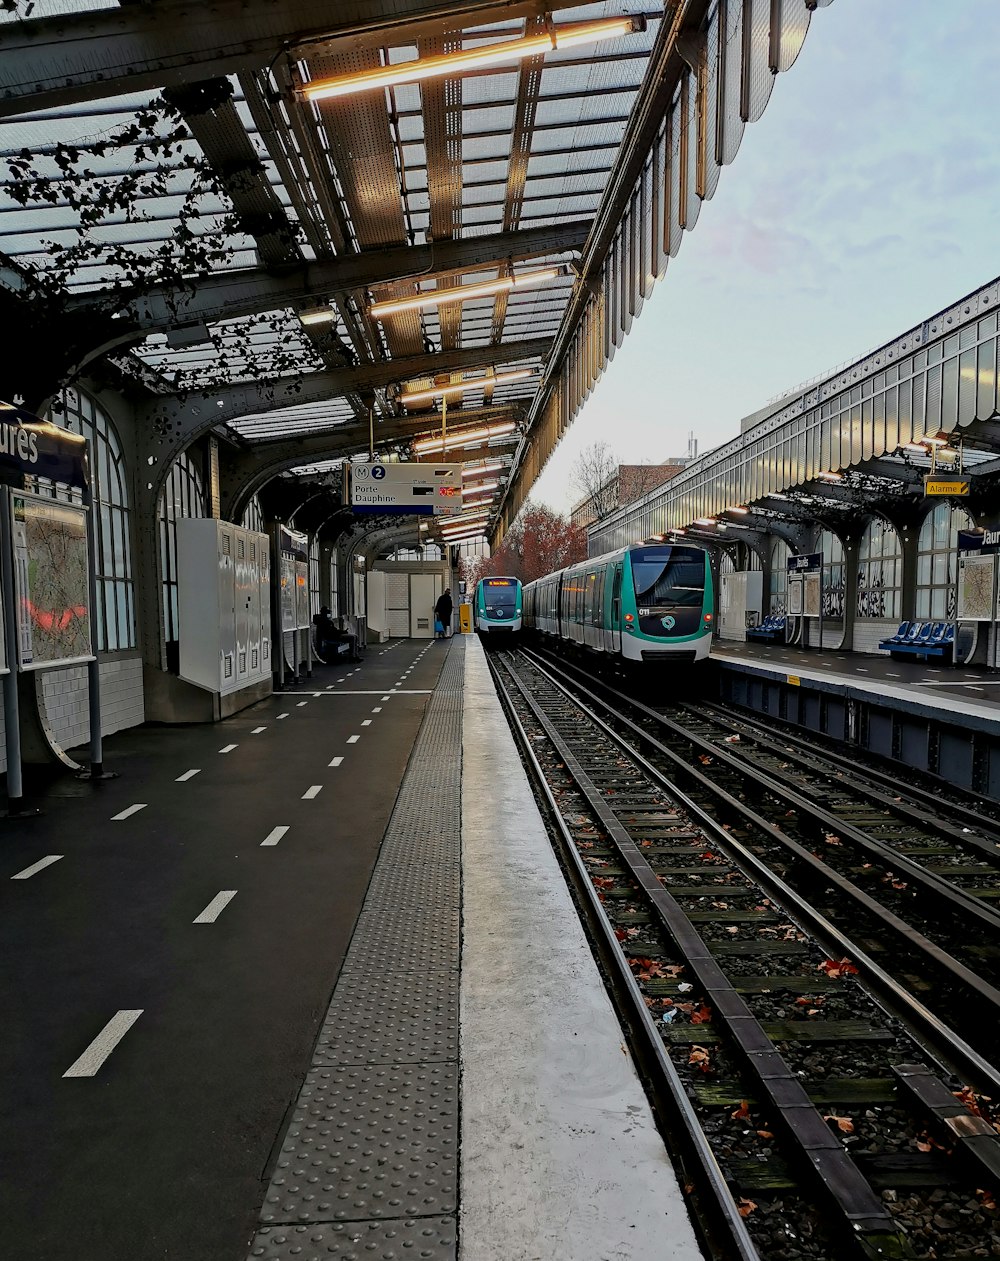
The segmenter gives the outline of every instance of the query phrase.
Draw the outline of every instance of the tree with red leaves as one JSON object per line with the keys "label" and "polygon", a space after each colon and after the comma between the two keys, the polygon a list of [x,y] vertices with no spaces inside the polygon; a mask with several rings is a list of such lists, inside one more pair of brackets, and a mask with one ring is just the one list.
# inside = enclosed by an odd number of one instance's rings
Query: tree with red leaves
{"label": "tree with red leaves", "polygon": [[472,556],[463,562],[462,574],[471,589],[485,575],[502,575],[516,577],[527,583],[586,558],[587,545],[585,532],[545,506],[529,502],[507,534],[497,551],[488,560]]}

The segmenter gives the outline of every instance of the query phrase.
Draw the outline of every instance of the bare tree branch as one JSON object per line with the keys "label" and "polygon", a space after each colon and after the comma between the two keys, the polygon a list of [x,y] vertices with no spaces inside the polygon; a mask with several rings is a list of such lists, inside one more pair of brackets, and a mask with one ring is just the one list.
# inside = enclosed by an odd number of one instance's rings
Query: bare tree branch
{"label": "bare tree branch", "polygon": [[619,462],[609,444],[596,441],[581,452],[573,466],[570,477],[571,483],[581,495],[580,507],[583,511],[579,515],[593,521],[600,521],[617,507],[619,498],[618,476]]}

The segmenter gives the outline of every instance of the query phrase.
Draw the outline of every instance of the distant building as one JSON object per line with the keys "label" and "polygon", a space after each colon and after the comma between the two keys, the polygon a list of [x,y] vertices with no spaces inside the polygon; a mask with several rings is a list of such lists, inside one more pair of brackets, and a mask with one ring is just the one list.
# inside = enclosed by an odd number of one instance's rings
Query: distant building
{"label": "distant building", "polygon": [[635,501],[664,483],[683,470],[687,461],[678,459],[655,465],[645,464],[620,464],[616,472],[594,491],[571,508],[571,523],[581,528],[585,528],[617,509]]}

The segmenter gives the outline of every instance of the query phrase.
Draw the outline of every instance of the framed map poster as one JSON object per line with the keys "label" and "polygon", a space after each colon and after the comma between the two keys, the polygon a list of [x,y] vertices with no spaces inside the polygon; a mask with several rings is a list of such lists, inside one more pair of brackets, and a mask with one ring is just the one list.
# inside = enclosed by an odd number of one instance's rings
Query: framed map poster
{"label": "framed map poster", "polygon": [[790,576],[788,582],[788,615],[793,616],[801,616],[803,609],[803,582],[801,577],[794,577]]}
{"label": "framed map poster", "polygon": [[994,600],[996,556],[992,554],[973,554],[959,556],[957,615],[959,621],[992,621],[994,614]]}
{"label": "framed map poster", "polygon": [[821,611],[821,574],[817,572],[809,572],[804,575],[801,582],[803,589],[803,606],[802,610],[803,616],[811,618],[819,618]]}
{"label": "framed map poster", "polygon": [[18,667],[22,670],[34,670],[94,660],[89,604],[88,559],[86,509],[20,492],[11,492],[11,501],[17,619]]}

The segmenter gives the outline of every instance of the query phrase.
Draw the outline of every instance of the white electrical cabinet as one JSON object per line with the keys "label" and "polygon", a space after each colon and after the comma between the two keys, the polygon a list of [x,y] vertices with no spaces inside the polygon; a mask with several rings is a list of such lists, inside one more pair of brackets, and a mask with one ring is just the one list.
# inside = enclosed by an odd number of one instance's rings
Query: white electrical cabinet
{"label": "white electrical cabinet", "polygon": [[222,695],[271,678],[270,554],[268,536],[216,519],[182,518],[177,521],[178,597],[181,678]]}

